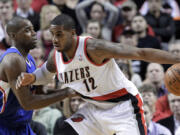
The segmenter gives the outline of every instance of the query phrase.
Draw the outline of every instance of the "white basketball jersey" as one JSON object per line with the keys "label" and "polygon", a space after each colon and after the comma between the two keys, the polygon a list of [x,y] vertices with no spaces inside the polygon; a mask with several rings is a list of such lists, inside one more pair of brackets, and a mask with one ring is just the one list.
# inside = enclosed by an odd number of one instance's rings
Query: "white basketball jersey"
{"label": "white basketball jersey", "polygon": [[63,83],[63,88],[65,87],[69,87],[75,90],[84,96],[97,100],[102,101],[109,100],[113,98],[117,98],[124,95],[128,93],[134,96],[138,94],[138,91],[134,84],[128,80],[119,68],[114,59],[110,59],[102,64],[100,65],[95,64],[91,61],[87,55],[86,48],[86,42],[89,37],[85,37],[79,36],[77,42],[77,48],[73,58],[67,62],[64,62],[62,53],[57,51],[54,53],[57,71],[59,81]]}

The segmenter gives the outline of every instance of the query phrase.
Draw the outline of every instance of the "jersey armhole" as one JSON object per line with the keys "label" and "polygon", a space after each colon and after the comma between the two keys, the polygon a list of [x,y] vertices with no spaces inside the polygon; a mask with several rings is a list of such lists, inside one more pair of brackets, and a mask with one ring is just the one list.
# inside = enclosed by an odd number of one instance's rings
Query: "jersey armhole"
{"label": "jersey armhole", "polygon": [[87,37],[84,42],[84,53],[88,61],[92,64],[96,66],[101,66],[107,63],[107,61],[108,63],[110,59],[105,60],[102,64],[97,64],[92,61],[89,57],[86,49],[87,48],[87,44],[86,43],[88,39],[92,39],[92,37]]}

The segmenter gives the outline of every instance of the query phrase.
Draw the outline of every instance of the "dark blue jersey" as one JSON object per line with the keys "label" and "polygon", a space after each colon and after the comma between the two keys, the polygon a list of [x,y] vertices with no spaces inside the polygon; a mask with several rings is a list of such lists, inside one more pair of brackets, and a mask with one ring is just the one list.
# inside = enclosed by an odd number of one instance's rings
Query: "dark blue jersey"
{"label": "dark blue jersey", "polygon": [[[8,83],[1,80],[0,81],[0,125],[8,126],[13,127],[19,127],[23,125],[25,125],[31,120],[33,111],[26,111],[22,108],[12,90],[11,89],[9,84]],[[31,73],[36,69],[35,62],[31,55],[29,54],[28,54],[26,62],[26,71],[27,73]],[[16,48],[12,47],[11,46],[0,58],[0,63],[6,55],[10,53],[16,53],[22,56],[21,54]],[[12,67],[15,68],[17,67]]]}

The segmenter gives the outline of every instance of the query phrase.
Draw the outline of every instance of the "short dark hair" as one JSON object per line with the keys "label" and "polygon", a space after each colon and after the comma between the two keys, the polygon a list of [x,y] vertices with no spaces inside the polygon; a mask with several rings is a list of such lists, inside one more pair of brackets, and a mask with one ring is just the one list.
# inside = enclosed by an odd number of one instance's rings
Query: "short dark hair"
{"label": "short dark hair", "polygon": [[73,19],[69,16],[65,14],[61,14],[57,16],[51,21],[51,25],[57,25],[65,27],[63,28],[67,30],[74,29],[75,29],[75,23]]}
{"label": "short dark hair", "polygon": [[14,17],[8,22],[6,26],[6,30],[8,34],[12,33],[16,33],[22,28],[22,24],[26,19],[27,21],[27,19],[20,17],[16,17],[18,16]]}
{"label": "short dark hair", "polygon": [[140,92],[140,93],[147,92],[152,92],[156,97],[157,95],[157,90],[155,86],[151,84],[147,83],[148,84],[144,84],[138,88]]}
{"label": "short dark hair", "polygon": [[105,13],[105,9],[103,5],[104,4],[102,4],[98,2],[94,1],[90,6],[90,11],[91,11],[93,6],[96,5],[100,5],[98,6],[102,7],[102,8]]}

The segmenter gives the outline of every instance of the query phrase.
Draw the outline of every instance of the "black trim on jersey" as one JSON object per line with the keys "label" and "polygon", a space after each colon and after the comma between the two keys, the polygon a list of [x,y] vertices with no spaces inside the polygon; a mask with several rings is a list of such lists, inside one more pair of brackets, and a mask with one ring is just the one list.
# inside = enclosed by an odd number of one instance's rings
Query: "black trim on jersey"
{"label": "black trim on jersey", "polygon": [[143,123],[141,118],[145,116],[142,116],[141,112],[140,114],[140,109],[138,105],[138,101],[139,102],[137,98],[134,96],[132,96],[130,97],[132,105],[134,109],[134,113],[136,114],[136,120],[137,120],[140,133],[140,135],[146,135],[145,130],[147,129],[144,129]]}
{"label": "black trim on jersey", "polygon": [[[122,101],[126,101],[130,99],[130,96],[133,96],[129,93],[125,95],[120,97],[106,100],[102,101],[105,102],[109,102],[116,103]],[[93,100],[96,101],[101,102],[101,101],[93,99],[90,97],[85,96],[81,95],[82,98],[87,99]]]}

